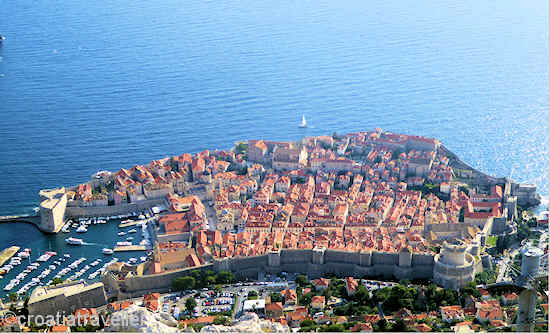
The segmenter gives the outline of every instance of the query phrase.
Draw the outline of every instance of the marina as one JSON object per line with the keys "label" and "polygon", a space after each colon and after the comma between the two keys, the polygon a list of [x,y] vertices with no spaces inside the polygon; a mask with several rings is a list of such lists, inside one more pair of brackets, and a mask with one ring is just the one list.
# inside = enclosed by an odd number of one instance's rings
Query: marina
{"label": "marina", "polygon": [[[0,297],[4,299],[11,293],[30,294],[34,288],[38,286],[52,284],[54,279],[70,280],[99,281],[101,277],[101,273],[109,264],[119,261],[135,264],[145,262],[147,258],[145,252],[151,244],[145,229],[132,229],[127,231],[119,226],[121,220],[129,217],[113,217],[83,218],[66,222],[61,233],[53,235],[44,235],[33,226],[25,223],[26,230],[24,236],[16,238],[10,243],[15,246],[7,248],[0,253]],[[120,231],[131,235],[133,243],[127,240],[127,236],[117,236]],[[136,220],[130,227],[143,222]],[[117,257],[113,257],[114,252],[120,252]],[[77,232],[82,227],[87,231]]]}

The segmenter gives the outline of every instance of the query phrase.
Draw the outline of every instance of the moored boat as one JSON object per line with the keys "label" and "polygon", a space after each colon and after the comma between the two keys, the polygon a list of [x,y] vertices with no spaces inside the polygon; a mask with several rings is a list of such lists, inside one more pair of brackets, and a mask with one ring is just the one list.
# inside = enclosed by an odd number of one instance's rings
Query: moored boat
{"label": "moored boat", "polygon": [[85,225],[80,225],[76,230],[77,233],[83,233],[87,232],[87,229]]}
{"label": "moored boat", "polygon": [[71,237],[72,238],[69,238],[65,239],[66,243],[70,245],[83,245],[84,243],[82,239],[79,239]]}
{"label": "moored boat", "polygon": [[103,248],[102,251],[103,254],[106,255],[111,255],[115,252],[111,249],[107,248]]}

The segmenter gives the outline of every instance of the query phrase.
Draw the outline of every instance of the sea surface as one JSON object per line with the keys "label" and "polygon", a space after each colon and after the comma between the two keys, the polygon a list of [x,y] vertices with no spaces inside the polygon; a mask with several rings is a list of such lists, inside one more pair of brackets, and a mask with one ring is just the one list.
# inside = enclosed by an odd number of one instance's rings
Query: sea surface
{"label": "sea surface", "polygon": [[[37,205],[39,189],[85,182],[97,170],[119,170],[166,156],[209,149],[230,148],[235,141],[256,138],[291,140],[306,136],[382,128],[389,131],[435,137],[477,169],[498,176],[510,176],[518,181],[536,183],[541,194],[548,197],[548,1],[440,1],[376,0],[185,1],[173,0],[141,1],[84,1],[4,0],[0,9],[0,32],[6,39],[0,49],[0,215],[31,214]],[[45,238],[30,225],[0,225],[0,249],[16,243],[44,250],[52,237]],[[311,128],[297,128],[303,114]],[[64,249],[64,242],[51,242],[53,248]]]}

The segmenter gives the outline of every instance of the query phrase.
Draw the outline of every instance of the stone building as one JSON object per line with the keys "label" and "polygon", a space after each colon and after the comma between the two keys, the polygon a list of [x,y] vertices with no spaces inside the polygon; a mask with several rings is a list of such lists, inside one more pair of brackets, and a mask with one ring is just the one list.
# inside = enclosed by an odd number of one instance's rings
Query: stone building
{"label": "stone building", "polygon": [[444,242],[440,254],[436,255],[434,259],[434,275],[433,279],[435,283],[445,288],[458,289],[463,287],[470,282],[473,281],[476,273],[476,261],[473,255],[467,252],[467,245],[459,241],[455,242]]}
{"label": "stone building", "polygon": [[307,165],[307,158],[308,154],[304,147],[298,148],[284,148],[276,146],[273,152],[272,165],[275,170],[291,170],[303,168]]}
{"label": "stone building", "polygon": [[67,195],[64,187],[61,188],[40,190],[39,194],[40,202],[40,213],[41,221],[39,227],[42,231],[56,233],[60,231],[64,224],[65,211],[67,206]]}
{"label": "stone building", "polygon": [[55,317],[57,313],[62,314],[71,314],[80,308],[92,308],[105,305],[107,301],[103,283],[99,283],[87,284],[81,281],[79,282],[73,282],[54,286],[40,287],[34,289],[29,299],[28,308],[30,315],[40,315],[44,316],[51,315]]}

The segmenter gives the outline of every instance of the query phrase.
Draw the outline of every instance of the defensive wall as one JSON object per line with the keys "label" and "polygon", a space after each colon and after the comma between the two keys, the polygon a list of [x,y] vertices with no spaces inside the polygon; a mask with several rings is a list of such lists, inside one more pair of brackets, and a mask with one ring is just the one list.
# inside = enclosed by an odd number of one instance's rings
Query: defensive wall
{"label": "defensive wall", "polygon": [[215,270],[213,263],[196,267],[190,267],[158,274],[154,274],[130,277],[123,280],[117,279],[115,275],[107,271],[102,276],[102,281],[105,287],[105,291],[109,300],[114,299],[118,299],[120,300],[138,297],[149,293],[158,292],[164,293],[170,291],[172,287],[172,283],[175,278],[188,275],[191,271],[198,270],[204,271],[207,270]]}
{"label": "defensive wall", "polygon": [[55,316],[59,312],[61,315],[66,314],[72,314],[79,308],[93,308],[105,305],[107,301],[104,288],[104,284],[100,283],[96,283],[88,285],[78,282],[72,282],[61,285],[58,285],[51,288],[52,292],[48,287],[44,288],[40,287],[33,291],[28,303],[29,314],[46,316],[51,315]]}
{"label": "defensive wall", "polygon": [[137,212],[149,209],[154,206],[162,205],[166,202],[164,198],[157,199],[145,200],[135,203],[128,203],[109,206],[92,206],[88,207],[78,206],[67,206],[65,212],[65,218],[67,219],[85,217],[92,217],[109,216],[126,214],[130,212]]}
{"label": "defensive wall", "polygon": [[417,278],[432,279],[434,268],[434,254],[415,254],[405,251],[398,253],[390,253],[374,251],[362,252],[354,252],[320,249],[301,250],[295,249],[283,249],[278,251],[263,255],[238,258],[216,259],[213,263],[197,267],[186,268],[160,274],[137,276],[119,280],[110,272],[106,272],[102,278],[109,297],[121,299],[137,297],[152,292],[168,292],[171,288],[173,279],[185,275],[194,270],[232,271],[239,278],[257,279],[259,272],[275,274],[283,272],[289,272],[306,274],[310,278],[317,278],[329,273],[341,276],[366,277],[364,276],[404,279],[413,279]]}

